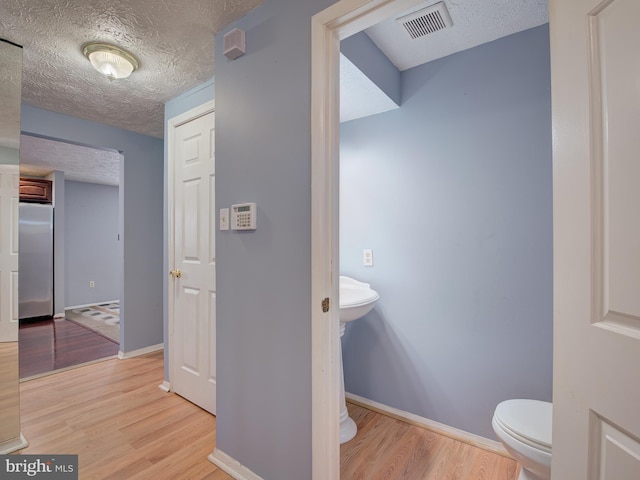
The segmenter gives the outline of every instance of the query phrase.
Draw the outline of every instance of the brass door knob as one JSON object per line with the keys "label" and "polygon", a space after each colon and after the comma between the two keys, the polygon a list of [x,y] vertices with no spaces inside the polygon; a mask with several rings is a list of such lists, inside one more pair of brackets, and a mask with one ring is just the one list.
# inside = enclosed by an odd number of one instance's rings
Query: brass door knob
{"label": "brass door knob", "polygon": [[171,277],[176,278],[180,278],[181,276],[181,270],[179,269],[174,269],[176,270],[171,270],[169,273]]}

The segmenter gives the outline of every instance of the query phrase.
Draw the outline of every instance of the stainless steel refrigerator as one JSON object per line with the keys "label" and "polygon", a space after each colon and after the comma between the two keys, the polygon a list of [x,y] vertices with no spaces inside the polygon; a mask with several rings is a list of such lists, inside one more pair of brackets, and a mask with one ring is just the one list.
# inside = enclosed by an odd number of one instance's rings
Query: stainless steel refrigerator
{"label": "stainless steel refrigerator", "polygon": [[51,316],[53,312],[53,206],[49,204],[19,203],[19,294],[19,319],[46,316]]}

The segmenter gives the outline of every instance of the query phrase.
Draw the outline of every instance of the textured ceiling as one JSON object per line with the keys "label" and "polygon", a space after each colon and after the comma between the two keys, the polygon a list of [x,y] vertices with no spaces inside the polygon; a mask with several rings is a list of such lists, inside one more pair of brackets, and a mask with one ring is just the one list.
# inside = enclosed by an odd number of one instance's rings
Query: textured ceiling
{"label": "textured ceiling", "polygon": [[[0,37],[24,46],[23,101],[33,106],[82,118],[161,138],[163,134],[164,102],[214,77],[214,34],[260,4],[262,0],[74,0],[0,0]],[[393,18],[366,31],[369,36],[400,70],[424,63],[547,22],[547,0],[445,0],[454,23],[453,27],[411,42]],[[115,157],[107,160],[103,151],[24,136],[21,152],[24,173],[45,172],[55,169],[66,171],[69,179],[111,184],[116,177],[111,167],[102,170],[101,162],[116,162]],[[132,52],[140,60],[140,69],[127,79],[110,82],[94,70],[80,50],[89,40],[116,44]],[[343,118],[354,118],[382,111],[393,106],[384,98],[374,101],[375,94],[385,95],[353,66],[341,88],[341,96],[345,101]],[[67,155],[75,159],[74,166],[66,167],[61,163]],[[411,10],[422,8],[437,2],[430,0]],[[46,159],[50,148],[57,159]],[[351,92],[371,94],[351,97]]]}
{"label": "textured ceiling", "polygon": [[[214,34],[259,4],[261,0],[24,0],[1,0],[0,5],[0,37],[22,45],[24,50],[23,101],[37,107],[116,126],[129,130],[158,137],[163,137],[164,102],[213,77]],[[112,43],[128,50],[140,60],[140,69],[127,79],[111,82],[94,70],[80,49],[89,41]]]}
{"label": "textured ceiling", "polygon": [[[548,21],[548,0],[443,0],[427,0],[364,31],[391,62],[401,71],[426,63],[430,61],[540,25]],[[346,121],[390,110],[398,107],[389,98],[354,65],[341,55],[341,76],[340,80],[341,100],[341,121]],[[411,39],[406,30],[395,20],[438,3],[445,3],[452,20],[453,26],[416,39]]]}
{"label": "textured ceiling", "polygon": [[18,47],[5,42],[0,42],[0,142],[0,146],[14,148],[19,148],[20,116],[20,97],[22,49]]}
{"label": "textured ceiling", "polygon": [[67,180],[71,180],[117,186],[119,182],[120,162],[121,154],[115,150],[99,149],[33,136],[21,135],[20,156],[20,174],[28,176],[43,177],[54,171],[63,171]]}
{"label": "textured ceiling", "polygon": [[444,0],[451,17],[453,26],[413,40],[396,21],[396,17],[401,17],[439,2],[430,0],[364,31],[380,49],[401,71],[515,33],[543,24],[548,22],[548,0]]}

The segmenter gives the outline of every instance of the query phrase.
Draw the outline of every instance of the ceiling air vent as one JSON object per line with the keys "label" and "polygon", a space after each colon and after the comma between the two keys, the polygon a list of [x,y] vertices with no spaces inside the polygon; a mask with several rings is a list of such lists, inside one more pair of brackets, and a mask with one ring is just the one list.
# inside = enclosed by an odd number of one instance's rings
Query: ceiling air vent
{"label": "ceiling air vent", "polygon": [[452,21],[448,11],[444,2],[440,2],[395,20],[404,27],[412,39],[419,38],[435,32],[453,26]]}

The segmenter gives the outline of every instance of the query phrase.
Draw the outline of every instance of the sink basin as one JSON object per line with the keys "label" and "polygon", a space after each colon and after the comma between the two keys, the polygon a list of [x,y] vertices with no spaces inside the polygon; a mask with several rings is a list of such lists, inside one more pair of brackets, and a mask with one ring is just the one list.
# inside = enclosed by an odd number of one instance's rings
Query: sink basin
{"label": "sink basin", "polygon": [[368,283],[361,282],[346,276],[340,276],[339,281],[339,300],[340,322],[349,322],[360,318],[372,310],[379,297],[378,293],[370,287]]}

